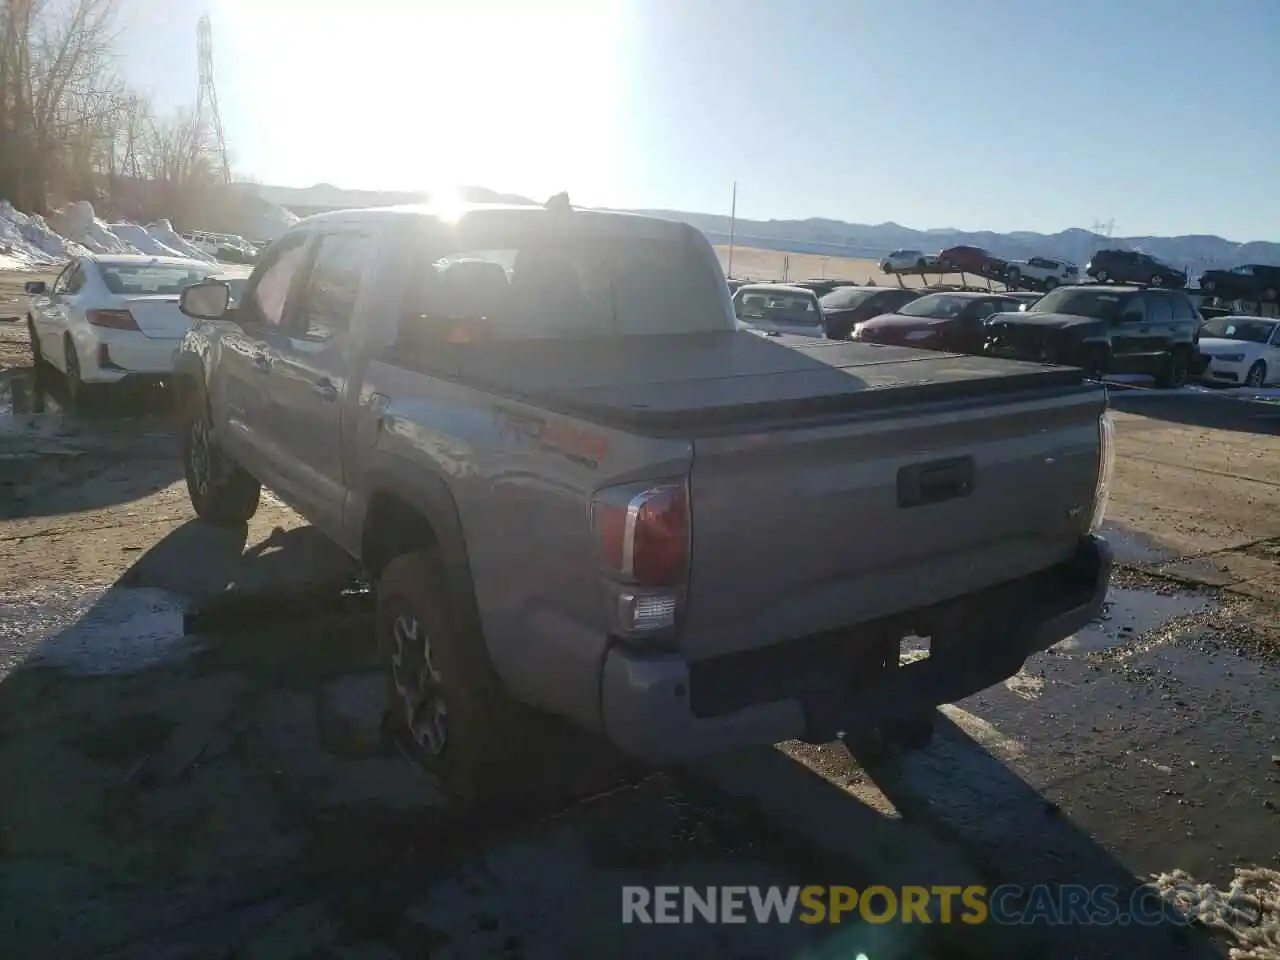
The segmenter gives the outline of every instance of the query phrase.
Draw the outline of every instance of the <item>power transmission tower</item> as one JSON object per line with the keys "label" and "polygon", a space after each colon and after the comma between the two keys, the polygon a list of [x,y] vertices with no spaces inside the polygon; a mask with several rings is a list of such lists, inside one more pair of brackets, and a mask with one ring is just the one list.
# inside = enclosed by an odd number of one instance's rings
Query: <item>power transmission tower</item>
{"label": "power transmission tower", "polygon": [[197,26],[199,82],[196,116],[199,124],[209,123],[212,128],[219,156],[223,182],[229,184],[231,179],[226,143],[219,109],[213,70],[211,20],[206,14],[200,17]]}

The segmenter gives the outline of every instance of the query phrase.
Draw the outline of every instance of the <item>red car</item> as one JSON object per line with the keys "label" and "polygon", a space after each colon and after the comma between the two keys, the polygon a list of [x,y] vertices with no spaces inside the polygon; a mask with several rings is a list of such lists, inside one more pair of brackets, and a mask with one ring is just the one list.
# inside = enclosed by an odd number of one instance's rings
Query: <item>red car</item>
{"label": "red car", "polygon": [[941,251],[938,256],[938,260],[953,272],[972,273],[981,276],[1000,279],[1008,265],[1006,261],[996,257],[980,247],[961,245]]}

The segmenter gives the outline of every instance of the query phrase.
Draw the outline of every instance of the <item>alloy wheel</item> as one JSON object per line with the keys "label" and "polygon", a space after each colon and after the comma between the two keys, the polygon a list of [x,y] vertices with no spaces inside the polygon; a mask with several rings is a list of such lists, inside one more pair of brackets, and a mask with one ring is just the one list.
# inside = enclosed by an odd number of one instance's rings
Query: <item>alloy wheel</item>
{"label": "alloy wheel", "polygon": [[448,738],[447,712],[440,673],[433,663],[431,638],[414,614],[397,615],[392,627],[391,665],[394,688],[400,700],[405,729],[419,747],[432,756],[439,756],[445,749]]}

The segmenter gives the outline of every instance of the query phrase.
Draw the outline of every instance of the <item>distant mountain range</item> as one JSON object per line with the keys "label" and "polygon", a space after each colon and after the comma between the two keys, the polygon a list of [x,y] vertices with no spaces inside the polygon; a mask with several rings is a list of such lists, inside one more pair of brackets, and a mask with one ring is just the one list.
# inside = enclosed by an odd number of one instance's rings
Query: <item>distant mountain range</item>
{"label": "distant mountain range", "polygon": [[[1082,266],[1098,249],[1117,248],[1142,251],[1195,275],[1208,268],[1228,268],[1247,263],[1280,264],[1280,243],[1260,241],[1238,243],[1213,235],[1110,237],[1076,227],[1050,235],[1020,230],[1006,234],[987,231],[972,232],[950,229],[915,230],[892,222],[868,225],[818,218],[799,220],[736,220],[733,239],[737,244],[785,252],[876,259],[895,249],[918,249],[929,254],[957,244],[979,246],[1002,258],[1024,260],[1035,255],[1076,261]],[[305,188],[261,186],[255,188],[261,197],[303,216],[332,209],[427,202],[430,194],[346,190],[325,183]],[[633,211],[688,223],[702,231],[715,244],[729,243],[730,223],[728,216],[665,210]],[[477,187],[460,188],[463,198],[471,202],[534,203],[528,198]]]}

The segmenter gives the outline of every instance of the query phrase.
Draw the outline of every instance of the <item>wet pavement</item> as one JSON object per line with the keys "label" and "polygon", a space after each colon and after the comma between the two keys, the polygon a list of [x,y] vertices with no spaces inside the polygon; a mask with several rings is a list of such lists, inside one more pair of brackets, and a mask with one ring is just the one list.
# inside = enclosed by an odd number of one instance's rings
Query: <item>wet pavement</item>
{"label": "wet pavement", "polygon": [[[525,801],[502,817],[474,822],[444,812],[436,785],[381,736],[381,679],[370,651],[368,602],[348,561],[272,497],[242,535],[212,530],[193,520],[175,466],[175,439],[165,411],[147,407],[99,418],[67,414],[51,385],[38,401],[21,374],[0,375],[14,412],[0,431],[0,478],[15,495],[0,508],[0,536],[9,557],[0,592],[0,955],[18,957],[549,957],[589,955],[739,957],[1164,957],[1217,955],[1201,936],[1171,925],[1152,929],[909,925],[624,927],[618,923],[621,884],[1110,884],[1127,889],[1149,874],[1177,869],[1223,886],[1244,866],[1280,866],[1280,676],[1271,639],[1276,607],[1241,587],[1263,581],[1237,566],[1228,578],[1216,550],[1267,563],[1256,544],[1270,532],[1207,528],[1207,550],[1186,550],[1157,524],[1130,523],[1147,490],[1120,489],[1121,520],[1108,528],[1123,563],[1103,619],[1030,662],[1008,682],[944,709],[936,744],[922,752],[857,763],[841,744],[744,751],[689,770],[643,770],[592,739],[552,725],[513,776]],[[1207,556],[1225,584],[1195,576]]]}

